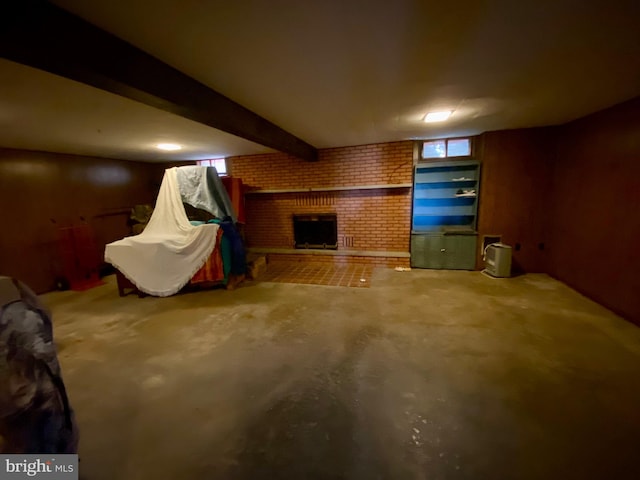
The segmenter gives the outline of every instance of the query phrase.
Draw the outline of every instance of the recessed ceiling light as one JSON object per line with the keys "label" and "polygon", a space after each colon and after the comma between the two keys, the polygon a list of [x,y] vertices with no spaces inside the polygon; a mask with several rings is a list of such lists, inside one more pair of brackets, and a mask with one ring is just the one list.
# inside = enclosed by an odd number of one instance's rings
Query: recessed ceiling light
{"label": "recessed ceiling light", "polygon": [[161,143],[156,145],[157,148],[162,150],[171,151],[180,150],[182,147],[180,145],[169,143]]}
{"label": "recessed ceiling light", "polygon": [[436,112],[430,112],[425,116],[424,121],[428,123],[437,122],[447,121],[452,113],[452,111],[438,111]]}

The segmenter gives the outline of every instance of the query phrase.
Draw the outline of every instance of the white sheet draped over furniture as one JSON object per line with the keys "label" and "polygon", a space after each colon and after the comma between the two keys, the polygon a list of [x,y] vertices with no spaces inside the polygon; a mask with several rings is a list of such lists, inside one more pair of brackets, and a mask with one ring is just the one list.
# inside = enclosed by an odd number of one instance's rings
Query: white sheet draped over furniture
{"label": "white sheet draped over furniture", "polygon": [[210,213],[220,219],[225,219],[225,217],[230,217],[234,224],[237,222],[237,216],[227,192],[219,176],[215,167],[192,166],[184,166],[176,169],[178,185],[182,201],[196,208],[202,209]]}
{"label": "white sheet draped over furniture", "polygon": [[[156,296],[168,296],[177,293],[205,263],[215,247],[218,225],[212,224],[197,226],[191,225],[183,207],[177,171],[186,167],[175,167],[166,170],[159,192],[154,212],[147,226],[141,234],[120,240],[107,245],[105,251],[105,260],[113,265],[141,291]],[[197,173],[194,169],[202,169],[206,172],[206,167],[187,167],[193,176],[201,177],[207,173]]]}

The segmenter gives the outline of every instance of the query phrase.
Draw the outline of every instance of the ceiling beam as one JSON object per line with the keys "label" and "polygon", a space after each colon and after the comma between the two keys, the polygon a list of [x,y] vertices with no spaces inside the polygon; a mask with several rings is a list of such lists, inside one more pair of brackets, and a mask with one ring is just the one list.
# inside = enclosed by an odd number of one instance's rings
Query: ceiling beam
{"label": "ceiling beam", "polygon": [[102,89],[169,112],[309,161],[318,160],[316,148],[221,94],[113,35],[58,7],[43,0],[11,0],[3,3],[0,19],[0,56],[12,61],[43,70]]}

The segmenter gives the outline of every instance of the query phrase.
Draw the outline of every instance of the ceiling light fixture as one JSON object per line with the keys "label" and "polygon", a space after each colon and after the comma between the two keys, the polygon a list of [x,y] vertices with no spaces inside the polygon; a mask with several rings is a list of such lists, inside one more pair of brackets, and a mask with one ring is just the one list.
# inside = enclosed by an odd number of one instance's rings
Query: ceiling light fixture
{"label": "ceiling light fixture", "polygon": [[161,143],[156,145],[157,148],[161,150],[170,151],[180,150],[182,148],[180,145],[169,143]]}
{"label": "ceiling light fixture", "polygon": [[424,119],[424,122],[429,123],[440,122],[448,120],[452,113],[452,111],[439,111],[435,112],[431,112],[427,113]]}

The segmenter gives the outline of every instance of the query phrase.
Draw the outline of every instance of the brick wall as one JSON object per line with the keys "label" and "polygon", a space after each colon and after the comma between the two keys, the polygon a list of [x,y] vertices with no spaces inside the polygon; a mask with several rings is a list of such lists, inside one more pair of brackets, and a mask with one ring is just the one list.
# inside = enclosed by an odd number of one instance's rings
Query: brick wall
{"label": "brick wall", "polygon": [[[411,187],[300,193],[301,192],[250,194],[246,196],[247,217],[246,232],[248,247],[289,249],[293,247],[293,214],[335,213],[337,217],[339,250],[409,252],[411,216]],[[330,187],[348,187],[366,185],[410,184],[412,180],[412,163],[413,143],[408,141],[319,150],[319,161],[310,163],[282,153],[233,157],[229,159],[232,176],[241,178],[249,189],[273,190]],[[408,259],[386,259],[378,257],[353,257],[349,260],[365,261],[370,258],[371,263],[392,263],[398,265],[408,265]],[[328,257],[337,262],[339,257]]]}

